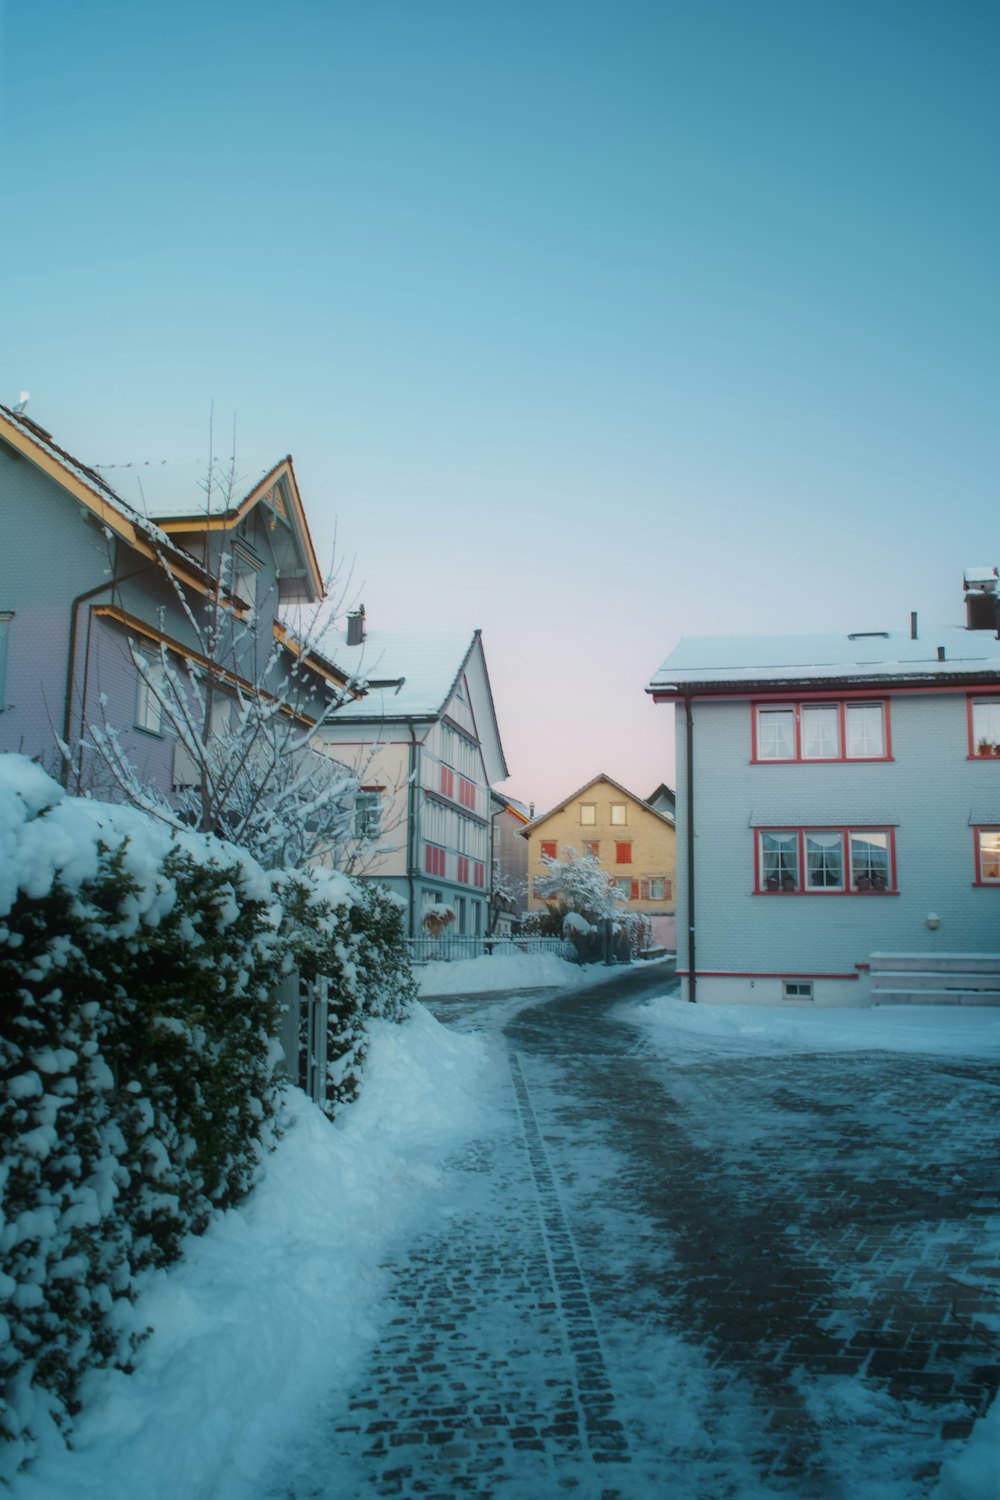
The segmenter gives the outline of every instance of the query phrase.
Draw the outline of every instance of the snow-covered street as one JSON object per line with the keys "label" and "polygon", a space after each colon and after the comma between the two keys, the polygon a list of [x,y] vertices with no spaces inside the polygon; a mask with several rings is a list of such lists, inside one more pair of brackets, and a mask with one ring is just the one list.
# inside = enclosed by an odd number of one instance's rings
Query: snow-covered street
{"label": "snow-covered street", "polygon": [[[483,1027],[507,1054],[490,1129],[455,1154],[423,1230],[389,1259],[390,1291],[380,1336],[362,1374],[274,1467],[255,1493],[270,1500],[322,1497],[495,1495],[527,1500],[562,1492],[637,1500],[668,1494],[692,1500],[779,1495],[904,1500],[933,1493],[942,1459],[957,1451],[998,1382],[997,1063],[948,1054],[970,1013],[920,1018],[947,1055],[804,1049],[796,1031],[830,1017],[785,1013],[786,1039],[721,1039],[636,1020],[635,991],[663,992],[665,979],[653,969],[584,992],[530,1001],[442,1001],[431,1007],[460,1029]],[[855,1047],[866,1023],[914,1034],[913,1014],[854,1016]],[[996,1038],[996,1017],[979,1014],[972,1027]],[[615,1007],[625,994],[634,999],[628,1022]]]}
{"label": "snow-covered street", "polygon": [[1000,1380],[1000,1110],[1000,1011],[892,1008],[862,1011],[686,1006],[675,997],[670,969],[653,963],[570,988],[556,969],[522,974],[522,993],[483,993],[487,959],[462,993],[431,998],[406,1027],[377,1027],[365,1094],[335,1127],[293,1102],[286,1136],[260,1189],[191,1245],[185,1262],[157,1276],[136,1311],[157,1330],[138,1353],[135,1374],[95,1373],[71,1455],[50,1441],[34,1470],[14,1482],[14,1500],[132,1500],[364,1500],[382,1496],[538,1500],[567,1492],[588,1500],[757,1500],[766,1496],[826,1500],[994,1500],[1000,1489],[994,1417],[972,1429]]}

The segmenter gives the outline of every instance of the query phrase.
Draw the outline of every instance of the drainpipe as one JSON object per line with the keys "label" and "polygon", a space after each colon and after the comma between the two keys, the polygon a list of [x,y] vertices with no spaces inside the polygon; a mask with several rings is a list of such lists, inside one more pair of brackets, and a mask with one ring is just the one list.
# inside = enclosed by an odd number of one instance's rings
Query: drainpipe
{"label": "drainpipe", "polygon": [[689,993],[688,998],[691,1003],[696,1003],[696,952],[695,897],[694,816],[694,783],[692,699],[690,693],[684,693],[685,712],[687,788],[686,797],[687,826],[686,833],[687,895]]}
{"label": "drainpipe", "polygon": [[[72,727],[72,700],[75,681],[75,661],[79,623],[79,608],[81,604],[107,590],[114,591],[119,584],[129,580],[146,571],[148,563],[120,578],[116,576],[119,544],[116,538],[115,549],[115,568],[110,579],[80,593],[71,601],[71,616],[64,699],[63,729],[62,736],[63,744],[69,747]],[[70,772],[70,762],[63,755],[61,764],[60,781],[64,788],[68,788]],[[87,663],[89,666],[89,630]],[[85,704],[80,706],[83,714]]]}
{"label": "drainpipe", "polygon": [[413,720],[407,719],[410,736],[408,768],[408,793],[406,871],[409,895],[408,936],[412,938],[416,937],[414,904],[415,900],[414,863],[416,844],[416,801],[419,789],[417,776],[418,760],[418,748]]}

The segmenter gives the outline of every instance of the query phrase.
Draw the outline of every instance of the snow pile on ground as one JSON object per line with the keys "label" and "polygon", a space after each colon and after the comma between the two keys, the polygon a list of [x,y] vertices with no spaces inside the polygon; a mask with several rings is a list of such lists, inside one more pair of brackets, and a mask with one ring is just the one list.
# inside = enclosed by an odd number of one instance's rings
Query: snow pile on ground
{"label": "snow pile on ground", "polygon": [[[437,996],[486,993],[493,990],[507,992],[529,988],[580,986],[588,972],[577,965],[552,953],[534,954],[507,953],[451,961],[432,961],[416,969],[420,995]],[[607,978],[607,970],[601,970],[601,977]]]}
{"label": "snow pile on ground", "polygon": [[331,1382],[346,1379],[373,1343],[384,1290],[380,1265],[387,1247],[432,1200],[444,1156],[483,1124],[488,1053],[481,1037],[449,1033],[419,1005],[402,1026],[375,1020],[363,1094],[333,1125],[297,1091],[288,1091],[284,1107],[285,1136],[268,1162],[263,1182],[240,1207],[220,1216],[202,1238],[188,1240],[183,1261],[154,1275],[135,1307],[137,1324],[155,1330],[139,1349],[132,1376],[108,1369],[89,1374],[71,1453],[52,1428],[42,1434],[42,1451],[31,1471],[15,1477],[10,1500],[136,1500],[177,1500],[178,1495],[233,1500],[251,1495],[263,1458],[317,1413]]}
{"label": "snow pile on ground", "polygon": [[[650,1028],[658,1048],[667,1049],[680,1060],[703,1051],[777,1054],[790,1052],[879,1050],[973,1057],[981,1059],[1000,1058],[1000,1009],[989,1007],[942,1006],[784,1008],[745,1005],[691,1004],[671,994],[618,1008],[621,1019]],[[962,1452],[944,1463],[932,1500],[997,1500],[1000,1495],[1000,1398],[978,1422]]]}
{"label": "snow pile on ground", "polygon": [[677,1052],[707,1049],[714,1051],[787,1052],[881,1050],[1000,1058],[1000,1007],[922,1006],[785,1008],[739,1004],[691,1004],[674,994],[619,1009],[620,1018],[649,1027],[658,1042]]}

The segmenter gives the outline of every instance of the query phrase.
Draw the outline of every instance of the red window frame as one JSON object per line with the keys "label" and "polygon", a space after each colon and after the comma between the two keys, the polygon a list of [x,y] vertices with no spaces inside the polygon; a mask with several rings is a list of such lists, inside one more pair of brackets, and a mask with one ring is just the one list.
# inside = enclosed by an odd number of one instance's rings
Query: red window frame
{"label": "red window frame", "polygon": [[973,711],[975,702],[989,700],[1000,702],[1000,695],[981,692],[968,695],[967,702],[968,751],[967,758],[979,761],[992,761],[1000,765],[1000,747],[996,746],[989,753],[980,753],[977,742],[974,737],[973,720]]}
{"label": "red window frame", "polygon": [[632,864],[632,840],[615,842],[615,861],[616,865],[627,864]]}
{"label": "red window frame", "polygon": [[541,841],[540,850],[540,858],[557,859],[557,841]]}
{"label": "red window frame", "polygon": [[[840,697],[790,698],[782,697],[753,699],[751,703],[751,763],[763,765],[852,763],[850,764],[869,764],[892,760],[890,699],[883,697],[859,693]],[[883,713],[884,745],[883,754],[876,756],[849,756],[846,752],[846,707],[851,705],[880,704]],[[827,757],[802,756],[801,712],[802,708],[835,707],[838,711],[838,740],[841,754]],[[795,753],[788,757],[760,757],[758,750],[758,710],[777,710],[782,708],[792,710],[794,715]]]}
{"label": "red window frame", "polygon": [[974,843],[974,854],[975,886],[991,888],[1000,888],[1000,875],[995,877],[988,875],[984,876],[983,869],[981,834],[986,833],[1000,834],[1000,825],[987,825],[975,825],[973,829]]}
{"label": "red window frame", "polygon": [[[867,896],[897,895],[898,891],[894,828],[890,825],[853,825],[770,825],[754,828],[754,894],[769,896],[805,895],[810,897]],[[888,883],[885,889],[860,889],[852,884],[849,835],[853,834],[876,833],[887,835]],[[791,890],[770,890],[762,880],[761,836],[769,832],[797,835],[797,886]],[[805,836],[810,833],[838,833],[841,837],[841,852],[844,885],[840,887],[810,887],[806,882],[806,863]]]}

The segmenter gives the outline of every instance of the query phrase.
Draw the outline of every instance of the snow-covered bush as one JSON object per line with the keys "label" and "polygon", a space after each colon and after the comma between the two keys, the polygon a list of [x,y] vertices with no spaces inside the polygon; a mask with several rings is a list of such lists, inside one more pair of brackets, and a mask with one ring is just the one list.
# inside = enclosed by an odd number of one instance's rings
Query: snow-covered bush
{"label": "snow-covered bush", "polygon": [[330,1104],[354,1095],[364,1048],[364,1013],[397,1016],[414,989],[396,942],[400,918],[395,904],[331,872],[269,876],[245,852],[205,836],[174,832],[133,809],[72,798],[23,756],[0,760],[0,1075],[0,1436],[10,1440],[0,1474],[32,1453],[31,1429],[50,1414],[64,1429],[76,1408],[80,1379],[92,1365],[129,1362],[135,1338],[127,1312],[144,1272],[177,1258],[185,1234],[203,1231],[213,1213],[237,1202],[252,1187],[269,1142],[279,1086],[278,978],[291,967],[331,979]]}

